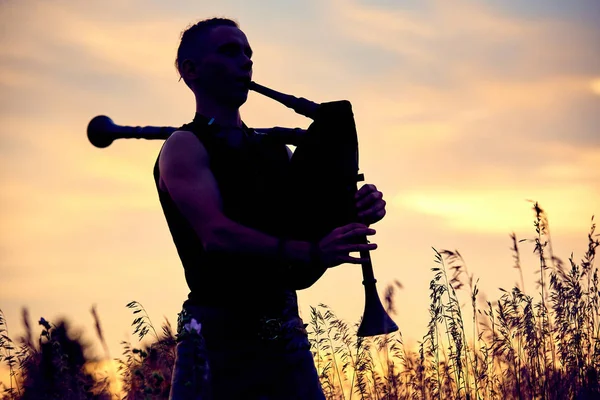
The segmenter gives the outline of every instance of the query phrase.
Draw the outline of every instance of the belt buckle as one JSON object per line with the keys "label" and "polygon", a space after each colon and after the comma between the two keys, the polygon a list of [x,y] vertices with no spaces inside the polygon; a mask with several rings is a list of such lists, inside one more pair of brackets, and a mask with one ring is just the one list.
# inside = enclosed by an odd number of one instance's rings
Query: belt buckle
{"label": "belt buckle", "polygon": [[264,317],[260,319],[260,325],[258,334],[260,339],[268,341],[272,341],[279,338],[282,330],[282,321],[278,318],[268,318]]}

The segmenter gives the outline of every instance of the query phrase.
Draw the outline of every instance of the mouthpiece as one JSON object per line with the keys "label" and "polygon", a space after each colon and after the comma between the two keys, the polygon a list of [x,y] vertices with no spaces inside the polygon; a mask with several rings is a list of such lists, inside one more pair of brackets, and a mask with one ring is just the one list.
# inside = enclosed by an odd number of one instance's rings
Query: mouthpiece
{"label": "mouthpiece", "polygon": [[249,90],[253,90],[282,104],[287,107],[292,109],[297,113],[305,116],[309,118],[314,119],[320,105],[304,98],[300,97],[300,98],[287,94],[282,93],[256,83],[256,82],[251,81],[248,85]]}

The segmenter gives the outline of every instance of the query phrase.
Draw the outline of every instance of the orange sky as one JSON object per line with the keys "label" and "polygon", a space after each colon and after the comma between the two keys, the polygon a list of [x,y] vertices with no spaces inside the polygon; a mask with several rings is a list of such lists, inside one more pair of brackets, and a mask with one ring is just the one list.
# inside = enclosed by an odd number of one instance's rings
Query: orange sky
{"label": "orange sky", "polygon": [[[124,305],[133,299],[143,303],[157,327],[166,316],[173,323],[188,289],[153,186],[152,167],[162,142],[122,140],[105,149],[94,148],[84,136],[88,121],[101,113],[124,125],[181,125],[193,117],[194,99],[172,67],[180,33],[188,24],[205,17],[225,16],[237,19],[254,49],[254,80],[277,90],[318,101],[345,99],[352,101],[359,135],[361,169],[368,182],[379,186],[388,202],[388,216],[376,226],[378,249],[371,255],[380,289],[397,278],[405,288],[397,296],[398,315],[394,317],[407,341],[419,341],[426,332],[428,300],[434,249],[459,249],[470,271],[479,277],[482,296],[497,300],[500,287],[511,288],[519,277],[512,265],[509,234],[514,231],[520,239],[535,235],[530,199],[538,201],[549,214],[555,252],[566,261],[572,251],[577,261],[583,254],[591,216],[600,212],[600,29],[593,24],[600,18],[599,3],[591,1],[521,3],[516,1],[406,1],[310,0],[293,4],[269,0],[257,2],[231,1],[123,1],[0,1],[0,156],[0,304],[14,338],[21,332],[20,309],[28,306],[32,319],[67,317],[96,345],[90,308],[96,303],[113,358],[121,354],[120,340],[136,341],[131,328],[132,314]],[[329,271],[321,281],[299,294],[303,314],[308,317],[310,307],[324,302],[351,324],[361,316],[364,302],[359,266],[345,265]],[[307,127],[311,121],[272,101],[252,92],[241,113],[249,127]],[[527,291],[534,295],[535,263],[530,244],[522,243]]]}

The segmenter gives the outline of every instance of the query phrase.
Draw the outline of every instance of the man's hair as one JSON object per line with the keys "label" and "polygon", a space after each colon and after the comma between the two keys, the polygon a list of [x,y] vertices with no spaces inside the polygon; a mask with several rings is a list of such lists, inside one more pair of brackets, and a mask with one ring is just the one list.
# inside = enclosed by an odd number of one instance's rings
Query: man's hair
{"label": "man's hair", "polygon": [[198,41],[203,39],[203,35],[207,34],[214,28],[218,26],[229,26],[239,28],[239,24],[235,21],[227,18],[216,18],[205,19],[187,27],[180,35],[180,41],[175,62],[175,66],[181,78],[181,71],[182,63],[193,54],[194,54]]}

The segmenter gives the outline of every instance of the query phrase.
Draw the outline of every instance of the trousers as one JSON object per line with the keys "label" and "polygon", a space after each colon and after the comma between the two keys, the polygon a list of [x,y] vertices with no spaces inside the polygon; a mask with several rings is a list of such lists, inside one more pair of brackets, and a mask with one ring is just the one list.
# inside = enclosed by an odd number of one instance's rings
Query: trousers
{"label": "trousers", "polygon": [[251,318],[241,316],[234,311],[204,306],[193,306],[185,303],[178,322],[178,342],[176,348],[176,359],[171,382],[170,400],[314,400],[325,400],[311,351],[305,324],[295,311],[277,317]]}

